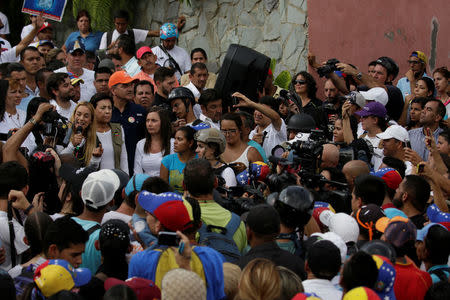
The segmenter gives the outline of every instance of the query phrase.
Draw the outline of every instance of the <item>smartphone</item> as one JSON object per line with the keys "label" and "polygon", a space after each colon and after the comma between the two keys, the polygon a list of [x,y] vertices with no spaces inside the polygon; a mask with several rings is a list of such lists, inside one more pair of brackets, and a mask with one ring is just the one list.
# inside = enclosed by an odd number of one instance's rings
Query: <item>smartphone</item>
{"label": "smartphone", "polygon": [[180,242],[180,237],[174,232],[161,231],[158,235],[158,244],[161,245],[171,246],[178,247]]}
{"label": "smartphone", "polygon": [[239,98],[235,97],[232,97],[232,102],[233,106],[236,105],[240,104],[239,103]]}
{"label": "smartphone", "polygon": [[406,147],[411,149],[411,144],[409,140],[407,140],[406,143]]}

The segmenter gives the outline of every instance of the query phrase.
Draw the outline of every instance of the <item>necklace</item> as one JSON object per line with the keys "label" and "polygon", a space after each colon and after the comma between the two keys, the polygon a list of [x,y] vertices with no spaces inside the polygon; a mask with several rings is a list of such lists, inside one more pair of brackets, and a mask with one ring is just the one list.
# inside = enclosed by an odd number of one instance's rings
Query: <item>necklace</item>
{"label": "necklace", "polygon": [[17,113],[13,115],[8,113],[8,117],[14,125],[15,128],[20,128],[23,126],[20,124],[20,120],[18,111],[15,112]]}

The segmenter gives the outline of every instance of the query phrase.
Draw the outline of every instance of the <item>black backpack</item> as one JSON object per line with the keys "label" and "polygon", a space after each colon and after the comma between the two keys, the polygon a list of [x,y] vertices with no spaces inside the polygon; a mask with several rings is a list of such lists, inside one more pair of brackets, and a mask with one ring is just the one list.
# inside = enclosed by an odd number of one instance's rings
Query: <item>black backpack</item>
{"label": "black backpack", "polygon": [[[219,252],[224,256],[226,261],[235,264],[240,260],[241,254],[233,238],[234,234],[239,227],[241,221],[239,216],[231,212],[231,218],[225,228],[223,227],[211,225],[206,225],[204,222],[198,232],[200,235],[199,240],[199,244],[212,248]],[[221,232],[212,231],[215,229]]]}

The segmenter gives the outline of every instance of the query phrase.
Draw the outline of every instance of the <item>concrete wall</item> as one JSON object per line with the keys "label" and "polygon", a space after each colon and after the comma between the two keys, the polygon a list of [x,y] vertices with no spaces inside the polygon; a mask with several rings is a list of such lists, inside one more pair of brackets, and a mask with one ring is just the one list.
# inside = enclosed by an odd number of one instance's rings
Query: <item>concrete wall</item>
{"label": "concrete wall", "polygon": [[[204,48],[208,55],[210,69],[214,71],[218,70],[230,43],[236,43],[250,47],[277,60],[276,74],[284,70],[288,70],[292,73],[306,68],[307,43],[306,0],[191,0],[192,7],[184,3],[180,4],[178,0],[150,0],[138,2],[135,18],[135,27],[157,29],[163,23],[168,21],[175,22],[178,15],[185,14],[187,21],[179,39],[179,45],[189,52],[194,48],[199,47]],[[159,39],[147,40],[154,45],[159,44]]]}
{"label": "concrete wall", "polygon": [[450,8],[450,0],[432,0],[424,2],[401,0],[394,1],[384,0],[371,1],[367,0],[342,0],[338,1],[324,0],[308,0],[309,49],[322,61],[334,57],[345,62],[350,62],[366,72],[368,62],[382,56],[390,56],[399,64],[400,72],[397,79],[402,78],[408,69],[407,61],[408,57],[413,50],[421,50],[426,53],[430,61],[428,71],[444,65],[449,66],[450,52],[450,20],[449,16]]}

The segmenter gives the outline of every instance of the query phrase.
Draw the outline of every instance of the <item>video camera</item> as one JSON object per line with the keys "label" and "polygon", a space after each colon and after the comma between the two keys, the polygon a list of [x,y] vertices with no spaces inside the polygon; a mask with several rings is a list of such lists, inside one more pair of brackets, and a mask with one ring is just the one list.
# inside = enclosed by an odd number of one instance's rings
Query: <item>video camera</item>
{"label": "video camera", "polygon": [[58,112],[52,110],[44,113],[41,120],[45,123],[41,126],[43,136],[48,137],[53,137],[55,141],[55,145],[61,145],[65,147],[69,144],[69,140],[67,137],[68,134],[70,138],[68,123],[68,119],[60,115]]}
{"label": "video camera", "polygon": [[340,61],[335,58],[332,58],[328,60],[325,65],[318,68],[317,69],[317,73],[318,73],[320,77],[324,77],[331,73],[332,72],[337,71],[339,70],[336,65],[336,64],[340,62]]}

